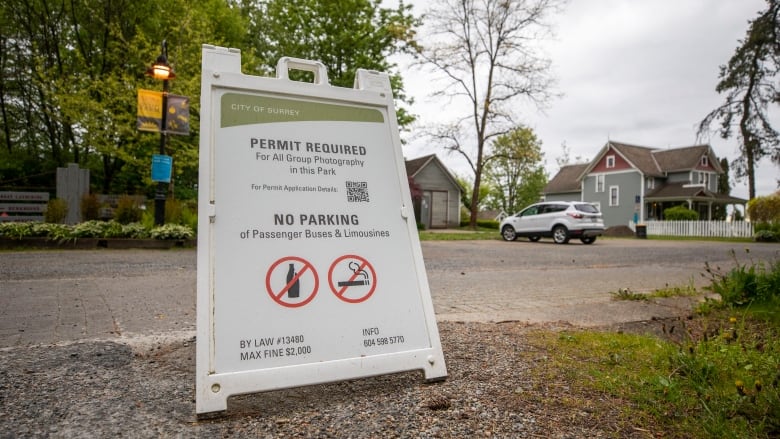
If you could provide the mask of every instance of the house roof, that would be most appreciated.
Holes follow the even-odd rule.
[[[451,182],[460,191],[462,190],[461,186],[449,170],[438,158],[435,154],[428,155],[409,160],[405,160],[405,165],[407,176],[413,179],[416,175],[429,165],[434,164],[440,168],[441,170]]]
[[[639,170],[644,174],[648,176],[663,176],[663,169],[654,157],[654,149],[647,147],[632,145],[624,143],[610,141],[605,148],[605,152],[610,146],[619,153],[633,166]]]
[[[698,165],[703,156],[708,156],[709,164],[719,173],[723,172],[718,161],[712,151],[709,145],[695,145],[693,146],[663,150],[657,150],[652,153],[661,168],[666,172],[683,171],[693,169]]]
[[[436,158],[435,154],[428,155],[405,161],[405,165],[408,176],[413,178],[414,176],[430,162]]]
[[[582,164],[566,165],[561,167],[560,171],[548,183],[543,190],[544,193],[556,193],[579,192],[581,188],[578,176],[590,165],[586,163]]]
[[[577,178],[581,180],[594,168],[601,158],[610,148],[618,153],[632,166],[647,176],[662,177],[669,173],[695,169],[704,154],[708,156],[710,164],[716,172],[722,173],[723,171],[714,153],[709,145],[698,145],[666,149],[651,148],[614,141],[608,141],[590,164]]]
[[[712,201],[716,201],[722,203],[734,203],[745,204],[747,200],[735,197],[725,194],[719,194],[706,190],[702,185],[692,185],[685,183],[668,183],[647,194],[645,198],[648,201],[657,201],[675,199],[687,200],[688,199],[708,199]]]

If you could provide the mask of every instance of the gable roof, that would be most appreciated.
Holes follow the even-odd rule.
[[[702,157],[707,155],[710,164],[716,172],[723,173],[717,158],[709,145],[698,145],[665,149],[652,148],[613,141],[608,141],[586,169],[578,176],[580,180],[590,173],[603,156],[611,149],[617,152],[633,167],[646,176],[663,177],[672,172],[677,172],[695,169]]]
[[[709,163],[719,174],[723,172],[718,161],[714,155],[709,145],[695,145],[693,146],[663,150],[658,150],[652,153],[662,169],[666,172],[686,171],[694,168],[699,164],[702,157],[706,155],[708,157]]]
[[[543,193],[559,193],[580,192],[581,190],[579,175],[590,165],[586,163],[584,164],[580,164],[566,165],[562,166],[558,173],[550,180],[543,190]]]
[[[435,154],[428,155],[409,160],[405,160],[405,165],[407,176],[413,179],[416,175],[429,165],[433,164],[440,168],[440,169],[451,182],[460,191],[462,190],[461,186],[450,172],[448,168],[441,162]]]
[[[611,150],[618,154],[635,169],[639,170],[644,176],[663,177],[672,172],[681,172],[694,169],[698,166],[702,157],[706,155],[709,160],[709,165],[718,173],[724,172],[712,149],[709,145],[702,145],[665,149],[661,149],[635,145],[610,140],[602,148],[592,161],[583,165],[569,165],[562,167],[545,188],[543,192],[547,194],[576,192],[580,192],[580,183],[597,165],[602,158]]]

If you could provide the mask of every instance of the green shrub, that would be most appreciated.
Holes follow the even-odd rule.
[[[477,222],[477,226],[479,227],[491,229],[495,229],[497,230],[499,226],[499,222],[494,220],[478,220]]]
[[[198,227],[198,210],[196,202],[188,202],[183,206],[180,224],[187,226],[197,233]]]
[[[47,223],[60,223],[64,220],[68,213],[68,208],[67,204],[65,200],[55,198],[50,200],[47,204],[46,210],[44,214],[44,218]]]
[[[31,236],[33,223],[29,222],[9,222],[5,223],[0,223],[0,236],[15,239],[19,239]]]
[[[173,239],[177,240],[186,239],[192,239],[195,235],[192,229],[186,226],[175,224],[167,224],[154,228],[151,232],[151,237],[155,239],[159,239],[163,240],[168,239]]]
[[[121,231],[121,237],[127,238],[138,239],[145,239],[150,237],[150,230],[143,225],[143,224],[139,222],[136,222],[124,225],[123,224]]]
[[[775,195],[757,197],[749,201],[747,205],[747,211],[751,221],[760,222],[771,222],[780,223],[780,195],[774,194]]]
[[[122,225],[115,221],[110,221],[106,222],[93,220],[81,223],[73,227],[72,232],[73,237],[80,238],[105,238],[122,237]]]
[[[737,259],[736,254],[732,251],[735,264],[734,268],[725,273],[713,268],[705,263],[706,272],[711,281],[711,285],[706,288],[719,295],[723,304],[729,306],[744,306],[755,302],[766,303],[780,299],[780,259],[773,262],[760,261],[742,264]]]
[[[768,230],[763,230],[755,233],[754,238],[756,242],[776,242],[780,241],[780,235],[772,231]]]
[[[669,208],[663,210],[664,219],[670,221],[695,221],[699,219],[699,215],[698,212],[691,210],[684,206],[677,206]]]
[[[164,220],[166,224],[182,224],[182,214],[183,208],[181,202],[175,199],[171,198],[167,198],[165,204],[165,218]]]
[[[120,224],[129,224],[134,222],[138,222],[141,220],[143,212],[132,197],[126,196],[121,196],[117,201],[117,207],[114,212],[114,220]]]
[[[87,194],[82,197],[81,204],[81,213],[83,221],[97,220],[99,215],[100,204],[96,195],[94,194]]]

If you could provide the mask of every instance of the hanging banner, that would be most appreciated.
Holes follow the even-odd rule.
[[[204,45],[202,73],[199,194],[196,401],[196,413],[226,410],[228,397],[233,395],[420,369],[428,380],[444,379],[447,374],[417,232],[388,75],[359,69],[354,89],[329,86],[324,65],[314,61],[284,58],[278,62],[276,79],[242,75],[240,51]],[[289,69],[314,72],[314,84],[288,80]]]
[[[168,94],[166,101],[167,112],[166,119],[166,132],[169,134],[188,135],[190,127],[189,122],[190,118],[189,111],[189,97],[183,96]]]
[[[160,132],[162,124],[162,92],[158,92],[149,90],[139,89],[137,103],[137,128],[139,131],[156,132]]]

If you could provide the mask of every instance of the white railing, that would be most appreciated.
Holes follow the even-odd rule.
[[[711,237],[742,237],[749,238],[753,236],[753,224],[745,221],[646,221],[640,224],[645,224],[647,235],[676,236]],[[635,231],[635,225],[632,220],[628,226]]]

